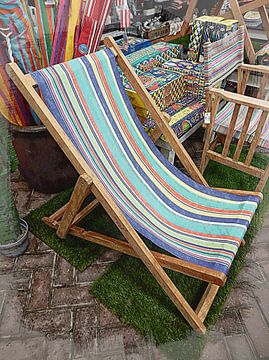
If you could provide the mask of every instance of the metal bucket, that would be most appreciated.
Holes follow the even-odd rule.
[[[28,225],[26,221],[22,219],[20,219],[20,225],[22,229],[22,234],[16,242],[10,244],[0,245],[0,253],[5,256],[10,257],[17,257],[24,253],[28,246],[28,231],[29,233]]]

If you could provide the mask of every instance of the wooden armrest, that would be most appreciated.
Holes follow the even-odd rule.
[[[209,88],[211,89],[208,89],[208,94],[211,95],[216,95],[220,97],[221,99],[238,104],[247,106],[249,107],[258,109],[269,112],[269,101],[259,99],[239,94],[230,92],[222,89],[213,88]]]
[[[239,69],[253,71],[265,74],[269,74],[269,68],[268,66],[260,65],[243,64],[242,63],[239,67]]]

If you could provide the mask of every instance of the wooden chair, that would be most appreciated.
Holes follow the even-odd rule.
[[[80,175],[69,202],[52,215],[43,219],[46,224],[56,229],[59,237],[64,238],[68,233],[141,259],[177,308],[193,328],[203,333],[206,331],[204,320],[220,286],[225,284],[227,274],[230,266],[258,204],[263,196],[259,193],[230,190],[219,191],[208,187],[207,183],[181,144],[124,56],[110,37],[104,41],[107,48],[93,54],[38,71],[31,75],[24,75],[16,64],[7,64],[7,70],[11,78],[68,157]],[[189,178],[174,167],[160,154],[145,132],[133,109],[120,80],[118,65],[122,70],[134,88],[143,100],[162,132],[170,142],[193,180]],[[208,284],[203,297],[194,311],[162,268],[167,268],[206,281]],[[105,209],[127,241],[120,240],[81,228],[78,222],[100,204]],[[139,234],[143,235],[159,247],[164,249],[171,255],[149,250]],[[96,197],[92,202],[83,207],[84,200],[91,193]],[[34,88],[37,84],[46,103],[46,105]]]
[[[209,160],[213,160],[241,171],[260,179],[255,191],[262,191],[269,176],[269,164],[265,170],[253,166],[252,162],[254,154],[258,146],[269,148],[268,130],[269,122],[268,124],[269,101],[262,100],[264,96],[269,74],[269,68],[264,66],[241,64],[238,69],[237,94],[223,90],[211,88],[208,92],[208,110],[211,114],[211,120],[210,124],[207,128],[205,143],[200,169],[203,174]],[[256,98],[243,95],[245,92],[249,77],[253,71],[259,80],[259,89]],[[244,161],[240,160],[240,156],[244,146],[247,142],[250,143],[247,156]],[[233,139],[237,142],[235,152],[231,157],[229,151]],[[221,153],[216,152],[216,145],[220,140],[224,145]],[[221,101],[227,101],[226,105],[219,111],[219,105]],[[262,73],[263,77],[258,77],[256,73]]]
[[[228,19],[231,18],[238,20],[239,24],[245,27],[245,48],[248,59],[251,64],[255,64],[255,55],[256,55],[251,39],[249,32],[244,19],[244,15],[249,11],[258,10],[260,14],[264,30],[268,40],[269,40],[269,20],[267,11],[266,6],[269,6],[269,0],[255,0],[244,4],[240,6],[238,0],[229,0],[231,11],[221,14],[221,16]],[[219,0],[219,7],[215,10],[218,11],[221,7],[222,3],[223,5],[224,0]]]

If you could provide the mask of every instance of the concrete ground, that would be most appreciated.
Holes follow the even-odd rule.
[[[91,295],[87,292],[91,285],[120,255],[116,252],[109,250],[82,274],[30,233],[30,244],[26,253],[18,259],[0,257],[0,360],[55,360],[79,359],[106,360],[148,360],[171,359],[169,354],[173,353],[173,359],[181,359],[180,355],[183,342],[177,342],[157,347],[151,339],[145,339],[132,328],[122,323]],[[255,241],[234,287],[216,324],[206,335],[206,345],[201,357],[202,360],[236,360],[269,359],[269,210],[264,219],[263,227]],[[49,200],[50,196],[33,192],[17,172],[12,179],[12,185],[18,209],[24,215]],[[194,347],[197,337],[193,333],[184,343]],[[192,149],[197,152],[195,142]]]

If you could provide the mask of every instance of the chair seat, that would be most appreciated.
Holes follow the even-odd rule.
[[[48,107],[65,133],[84,159],[87,165],[99,180],[121,210],[134,229],[158,246],[179,258],[226,274],[239,247],[259,202],[259,196],[238,196],[214,190],[196,183],[173,166],[163,157],[148,137],[135,113],[122,84],[114,55],[110,50],[105,49],[94,54],[41,70],[33,74]]]

